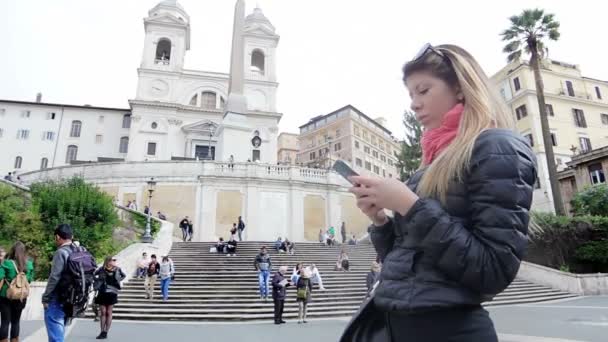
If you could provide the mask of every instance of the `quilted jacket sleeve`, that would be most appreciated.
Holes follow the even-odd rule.
[[[378,227],[371,225],[368,229],[369,236],[371,241],[374,246],[376,251],[379,256],[381,261],[383,261],[388,253],[392,250],[395,238],[394,229],[394,219],[389,217],[389,221],[385,225]]]
[[[431,199],[419,199],[403,219],[399,220],[408,233],[412,235],[424,253],[431,253],[436,261],[435,267],[452,279],[481,294],[496,294],[504,290],[515,278],[527,245],[527,230],[534,183],[536,178],[536,159],[530,148],[518,135],[503,133],[481,134],[475,145],[470,167],[465,179],[469,199],[470,225],[466,226],[451,217],[437,200]]]

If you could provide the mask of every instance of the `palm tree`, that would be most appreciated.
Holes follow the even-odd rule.
[[[553,14],[547,14],[541,9],[529,9],[523,11],[520,15],[516,15],[509,18],[512,26],[501,33],[502,41],[508,41],[508,44],[504,47],[503,52],[508,53],[508,62],[520,59],[522,52],[522,47],[525,53],[530,55],[530,64],[534,73],[543,139],[544,147],[546,155],[552,194],[553,194],[554,208],[557,215],[564,215],[561,193],[557,177],[557,171],[550,131],[549,123],[546,111],[544,92],[544,86],[540,69],[541,65],[541,61],[546,55],[548,51],[543,40],[547,39],[557,41],[560,36],[559,30],[560,24],[555,19]]]

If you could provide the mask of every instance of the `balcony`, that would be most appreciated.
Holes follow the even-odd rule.
[[[574,96],[569,95],[567,91],[561,88],[559,88],[555,93],[561,96],[564,96],[568,97],[581,99],[586,100],[593,100],[592,96],[588,93],[584,92],[580,92],[576,91],[574,92]]]

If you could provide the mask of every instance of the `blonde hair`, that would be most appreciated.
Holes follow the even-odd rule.
[[[403,67],[404,81],[415,72],[430,72],[433,76],[441,79],[453,88],[459,90],[464,97],[464,109],[456,137],[430,164],[426,165],[422,162],[420,168],[427,168],[418,185],[417,192],[421,197],[437,197],[445,206],[450,181],[462,181],[463,175],[469,166],[475,142],[480,133],[491,128],[515,129],[515,122],[512,115],[504,107],[488,78],[476,60],[463,48],[453,45],[440,45],[433,48],[444,56],[431,52],[416,60],[409,62]]]

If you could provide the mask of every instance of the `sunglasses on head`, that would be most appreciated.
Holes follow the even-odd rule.
[[[412,60],[412,61],[416,61],[424,57],[425,56],[430,52],[434,53],[446,60],[448,60],[444,53],[433,47],[430,43],[427,43],[423,45],[423,46],[415,56]]]

